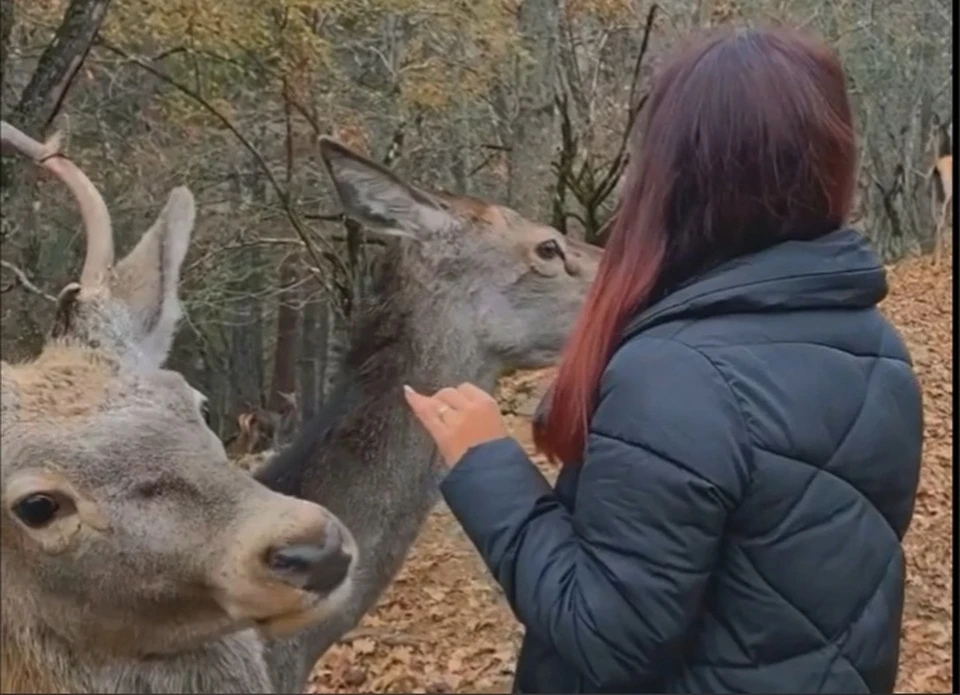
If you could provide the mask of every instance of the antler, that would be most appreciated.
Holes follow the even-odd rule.
[[[113,263],[114,255],[111,221],[108,209],[99,191],[83,172],[60,152],[61,136],[58,132],[45,142],[41,144],[5,121],[0,121],[0,143],[22,153],[54,174],[67,185],[79,205],[85,231],[87,251],[79,283],[85,287],[94,287],[102,282]]]

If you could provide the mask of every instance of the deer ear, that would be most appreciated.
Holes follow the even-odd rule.
[[[436,198],[406,183],[385,168],[354,152],[332,139],[323,136],[319,144],[321,156],[334,184],[345,214],[375,231],[386,234],[421,239],[450,226],[453,219],[446,206]]]
[[[116,265],[114,279],[111,285],[111,298],[124,304],[131,319],[131,340],[139,349],[138,359],[145,360],[152,366],[160,366],[168,354],[181,313],[178,291],[181,266],[187,251],[195,219],[195,201],[188,188],[178,187],[172,191],[165,206],[152,226],[142,237],[134,249]]]

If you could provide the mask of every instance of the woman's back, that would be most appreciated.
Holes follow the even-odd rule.
[[[726,380],[739,404],[750,449],[750,479],[730,516],[716,568],[707,590],[703,613],[693,630],[689,661],[664,690],[672,692],[892,692],[896,675],[905,567],[900,544],[912,514],[921,457],[922,410],[920,393],[903,342],[874,306],[887,293],[883,269],[857,233],[846,230],[817,241],[784,243],[716,277],[726,289],[699,299],[701,313],[717,307],[719,313],[677,329],[676,321],[644,332],[649,339],[662,331],[703,354]]]
[[[624,499],[644,507],[643,517],[662,520],[662,533],[642,525],[622,526],[612,544],[635,549],[646,565],[611,560],[618,589],[592,612],[615,613],[625,635],[661,631],[656,653],[638,654],[625,639],[621,650],[602,654],[584,637],[584,648],[597,650],[596,659],[623,662],[597,669],[597,673],[630,673],[632,666],[650,661],[647,681],[592,682],[549,648],[552,637],[528,633],[516,683],[521,692],[552,690],[688,692],[892,692],[896,675],[905,572],[900,542],[910,520],[919,472],[922,424],[921,396],[903,342],[875,307],[887,292],[884,268],[856,231],[844,229],[816,240],[788,242],[724,265],[675,292],[635,318],[603,375],[600,402],[589,427],[587,465],[566,467],[556,493],[582,522],[577,534],[590,539],[596,532],[590,521],[610,512],[575,494],[581,484],[597,485],[601,462],[606,473],[645,465],[635,455],[641,449],[665,464],[637,472],[645,492],[621,477]],[[678,620],[660,600],[663,578],[680,571],[686,581],[706,567],[698,602],[679,640],[665,627]],[[678,557],[677,539],[691,534],[721,534],[708,526],[717,497],[727,513],[715,558]],[[686,523],[675,511],[683,494]]]

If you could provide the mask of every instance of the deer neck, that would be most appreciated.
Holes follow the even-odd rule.
[[[47,648],[46,640],[35,634],[19,634],[4,625],[0,637],[0,693],[61,693],[78,692],[78,680],[73,672],[76,668],[60,654],[51,654]]]
[[[457,311],[437,309],[438,302],[425,300],[376,304],[358,321],[345,360],[340,384],[313,422],[302,428],[298,438],[255,475],[274,490],[318,502],[338,516],[354,534],[360,551],[354,594],[347,609],[283,647],[298,652],[299,674],[288,687],[299,687],[318,657],[349,630],[369,611],[400,569],[426,517],[438,498],[438,478],[443,469],[432,441],[412,415],[402,395],[404,383],[426,393],[467,380],[491,391],[498,375],[498,366],[479,349],[470,326],[458,324]],[[267,661],[282,659],[275,644],[275,657]],[[290,677],[286,668],[280,678]]]
[[[5,618],[0,631],[0,693],[132,693],[155,692],[206,693],[258,693],[273,692],[274,685],[269,679],[262,640],[251,630],[228,635],[191,650],[160,656],[119,656],[100,653],[83,647],[75,648],[53,631],[39,624],[15,625]]]
[[[468,380],[488,390],[495,385],[497,370],[476,346],[468,330],[460,330],[450,315],[402,309],[393,304],[373,307],[357,324],[343,367],[340,382],[312,423],[303,427],[297,439],[256,475],[260,480],[275,490],[316,501],[341,518],[353,532],[365,557],[360,572],[377,576],[373,584],[385,584],[393,576],[437,496],[437,476],[442,470],[435,446],[412,415],[402,395],[405,383],[425,393]]]

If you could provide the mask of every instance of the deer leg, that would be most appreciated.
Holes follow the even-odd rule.
[[[939,267],[939,262],[941,239],[941,228],[942,222],[938,215],[935,223],[934,234],[934,245],[932,257],[932,266],[935,268]]]
[[[931,263],[936,267],[936,261],[939,243],[940,225],[940,205],[938,205],[937,180],[935,169],[929,177],[930,183],[930,196],[931,216],[934,223],[934,228],[933,237],[934,245],[932,251]]]
[[[953,229],[952,220],[948,220],[952,198],[952,194],[945,197],[941,211],[940,220],[937,237],[937,265],[939,266],[942,250],[942,246],[944,242],[943,236],[949,232],[952,241],[953,233]],[[948,227],[948,221],[951,223]]]

